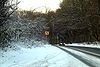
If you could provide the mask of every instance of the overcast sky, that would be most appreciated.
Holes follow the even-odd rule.
[[[18,0],[22,2],[17,6],[21,9],[26,10],[31,10],[37,8],[39,8],[36,10],[40,11],[44,11],[44,9],[42,8],[46,7],[50,9],[51,10],[57,10],[55,9],[59,8],[60,2],[63,0]]]

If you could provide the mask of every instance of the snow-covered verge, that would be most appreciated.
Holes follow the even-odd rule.
[[[15,50],[17,51],[12,50],[4,52],[5,51],[0,51],[0,67],[89,67],[77,59],[65,52],[56,47],[46,44],[44,46],[33,48],[35,47],[29,48],[18,47],[21,49],[19,50]]]
[[[85,47],[96,48],[100,48],[100,43],[98,42],[96,43],[89,44],[85,43],[79,43],[67,44],[64,45],[68,46],[72,46]]]

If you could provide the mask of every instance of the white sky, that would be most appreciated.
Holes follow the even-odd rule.
[[[50,9],[51,10],[55,10],[60,7],[59,6],[59,5],[62,0],[18,0],[22,2],[17,6],[21,9],[26,10],[31,10],[37,8],[39,9],[37,10],[43,11],[45,10],[40,10],[40,8],[44,8],[44,6]]]

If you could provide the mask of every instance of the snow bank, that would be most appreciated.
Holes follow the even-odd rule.
[[[64,44],[67,46],[74,46],[83,47],[87,47],[96,48],[100,48],[100,43],[94,44],[81,43],[74,43],[72,44]]]

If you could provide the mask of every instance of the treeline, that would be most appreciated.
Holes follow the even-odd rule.
[[[1,0],[0,3],[0,48],[2,48],[2,49],[6,47],[11,47],[16,45],[12,45],[12,43],[17,42],[29,43],[28,44],[28,45],[32,45],[34,44],[34,40],[38,40],[37,41],[44,39],[42,38],[46,39],[43,37],[43,32],[42,32],[44,28],[46,23],[45,24],[45,19],[41,17],[45,16],[44,14],[40,12],[26,11],[17,11],[17,7],[18,9],[17,5],[21,2],[18,2],[18,0]]]
[[[76,43],[87,42],[91,42],[100,41],[100,1],[98,0],[62,0],[64,1],[60,4],[60,8],[56,10],[58,11],[54,12],[54,13],[55,14],[51,13],[51,16],[52,14],[51,19],[49,15],[49,20],[54,20],[50,22],[49,23],[50,29],[49,29],[51,33],[49,37],[51,43],[58,43],[62,42],[69,43]]]
[[[26,11],[28,10],[24,10],[20,11],[17,11],[17,13],[20,18],[25,19],[26,18],[28,20],[33,20],[33,21],[38,17],[45,17],[46,15],[46,14],[39,12],[34,12],[34,10]]]
[[[3,48],[8,47],[12,47],[18,45],[22,45],[26,47],[32,46],[37,44],[34,44],[35,41],[43,41],[45,38],[43,34],[43,32],[46,22],[45,23],[45,18],[43,18],[42,13],[39,12],[38,14],[38,12],[34,14],[34,12],[30,11],[22,11],[18,12],[20,11],[16,11],[8,18],[10,19],[7,19],[6,23],[4,23],[2,27],[6,29],[3,31],[7,33],[5,34],[4,34],[1,36],[5,38],[5,40],[2,40],[1,43],[0,47]],[[17,44],[15,43],[22,43],[22,44]],[[16,44],[17,45],[12,44],[14,43]],[[26,44],[23,44],[24,42]],[[0,39],[2,39],[1,37]],[[29,16],[30,15],[32,16]]]
[[[32,11],[21,11],[20,14],[22,17],[27,18],[30,20],[35,20],[35,18],[40,17],[45,18],[46,26],[42,32],[47,31],[49,31],[49,35],[47,36],[50,43],[58,43],[63,42],[68,43],[72,43],[79,42],[77,43],[86,42],[93,42],[100,41],[100,26],[99,28],[100,24],[100,1],[98,0],[62,0],[64,1],[60,4],[60,8],[55,11],[56,12],[52,11],[47,11],[47,13],[40,13]],[[44,33],[43,34],[44,36]]]

